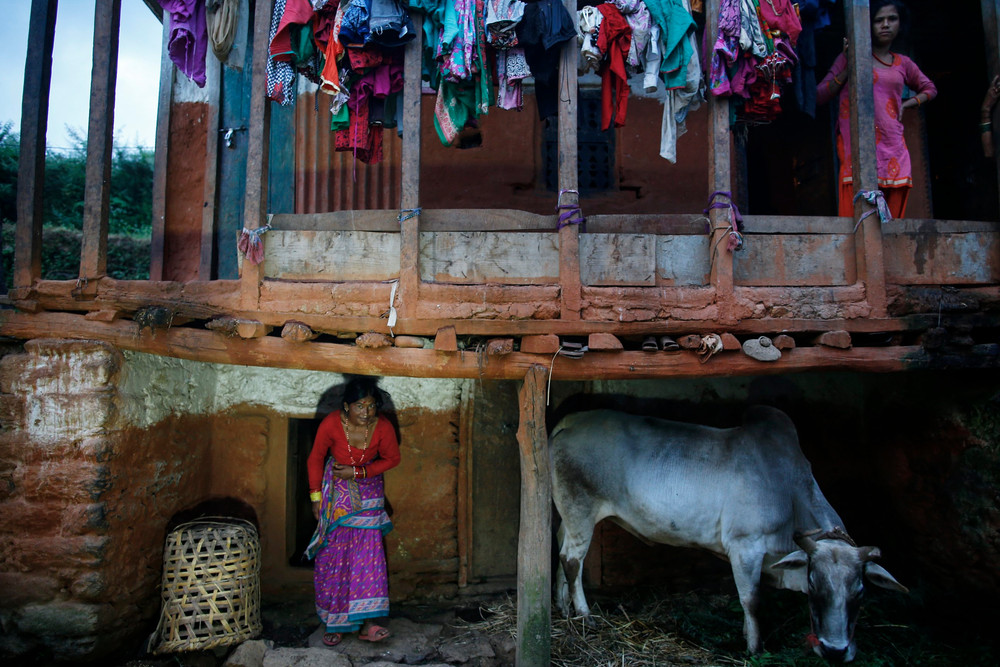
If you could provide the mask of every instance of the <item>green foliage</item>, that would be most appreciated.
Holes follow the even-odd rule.
[[[152,189],[153,151],[146,149],[130,149],[114,147],[112,159],[109,210],[108,269],[112,277],[123,279],[148,279],[149,261],[149,244],[152,222]],[[77,131],[70,129],[72,147],[66,152],[47,152],[45,162],[45,180],[43,190],[43,224],[42,273],[46,279],[73,279],[79,275],[80,249],[80,233],[82,229],[86,172],[86,139]],[[17,215],[16,207],[19,151],[19,136],[13,129],[13,122],[0,123],[0,223],[2,227],[2,263],[9,288],[13,264],[14,232]]]

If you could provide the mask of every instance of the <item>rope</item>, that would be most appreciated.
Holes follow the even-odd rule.
[[[407,220],[417,216],[421,215],[422,211],[421,207],[410,209],[402,209],[398,215],[397,220],[401,223]]]
[[[557,227],[557,231],[569,225],[580,225],[582,231],[586,231],[585,223],[586,219],[583,215],[578,203],[564,204],[562,202],[563,195],[568,194],[574,194],[579,196],[579,192],[574,189],[562,189],[559,193],[556,210],[560,212]]]
[[[208,33],[213,52],[220,62],[225,62],[232,48],[236,35],[238,20],[238,0],[207,0],[206,7],[207,11],[206,18],[208,29]]]
[[[862,222],[869,216],[877,212],[881,223],[885,223],[892,220],[892,216],[883,194],[881,190],[871,190],[869,191],[861,191],[854,196],[853,202],[857,202],[858,198],[862,198],[869,204],[874,207],[861,215],[854,228],[855,233]]]
[[[744,228],[742,216],[733,200],[730,192],[718,190],[712,193],[709,198],[707,208],[703,210],[704,215],[709,216],[709,212],[714,209],[729,209],[729,224],[713,228],[713,230],[728,229],[728,234],[719,238],[712,250],[713,258],[718,245],[723,239],[727,239],[727,251],[736,252],[743,250],[745,242],[742,232]],[[724,197],[729,201],[716,201],[716,197]]]
[[[270,223],[263,227],[252,230],[244,227],[241,232],[237,242],[237,248],[246,258],[251,263],[256,265],[261,263],[264,258],[264,248],[260,236],[271,229]]]

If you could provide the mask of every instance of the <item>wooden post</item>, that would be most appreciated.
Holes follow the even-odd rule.
[[[97,0],[95,10],[93,56],[84,198],[83,231],[79,278],[84,279],[102,278],[106,273],[108,224],[110,208],[110,184],[120,19],[121,0]]]
[[[1000,73],[1000,35],[1000,0],[981,0],[982,17],[987,63],[987,79],[984,83],[984,88],[992,82],[994,76]],[[991,117],[995,127],[1000,121],[1000,114],[995,106]],[[995,154],[997,153],[997,139],[1000,131],[995,130],[992,134]],[[1000,183],[1000,163],[997,163],[997,178]]]
[[[257,0],[253,23],[253,55],[250,116],[248,131],[248,153],[246,167],[246,187],[244,205],[244,226],[251,231],[263,226],[267,211],[268,159],[268,147],[270,104],[266,94],[266,65],[269,46],[269,33],[273,0]],[[258,310],[261,286],[261,266],[243,260],[241,274],[241,307],[245,310]]]
[[[518,550],[517,629],[518,642],[516,656],[517,667],[546,667],[550,664],[551,646],[551,492],[545,420],[546,386],[547,368],[536,363],[527,371],[520,393],[520,420],[517,436],[519,446],[521,477],[520,521]]]
[[[868,0],[846,0],[845,5],[845,21],[849,46],[848,53],[848,85],[850,90],[851,130],[853,193],[878,189],[874,115],[873,75],[871,56],[871,26]],[[887,303],[882,243],[881,223],[877,214],[867,216],[860,226],[861,236],[855,240],[858,274],[865,282],[867,300],[871,310],[870,317],[886,317]],[[854,207],[855,222],[865,213],[872,210],[872,206],[859,198]]]
[[[708,215],[711,227],[710,254],[711,261],[710,280],[716,292],[717,320],[721,323],[734,323],[735,299],[733,277],[733,254],[727,248],[731,210],[727,208],[709,209]],[[728,201],[736,202],[736,193],[732,192],[731,163],[731,134],[729,120],[729,97],[717,97],[709,93],[707,97],[708,109],[709,189],[713,192],[727,192],[732,195]],[[706,4],[706,24],[709,28],[709,38],[713,43],[718,32],[719,10],[719,0],[709,0]],[[719,203],[727,203],[726,197],[718,197]]]
[[[578,47],[575,40],[570,40],[563,47],[560,63],[559,108],[558,117],[558,190],[578,190],[578,83],[577,79]],[[580,320],[582,304],[578,225],[566,225],[559,232],[560,318],[564,320]],[[571,16],[576,16],[577,6],[576,0],[564,0],[564,5]],[[567,204],[578,204],[579,195],[566,194],[560,203]]]
[[[401,190],[400,210],[414,210],[420,206],[421,124],[422,28],[423,16],[413,15],[415,38],[406,45],[404,52],[404,87],[402,105]],[[400,259],[398,301],[399,316],[408,319],[415,317],[420,296],[419,237],[419,214],[400,222]]]
[[[206,157],[205,161],[199,268],[198,279],[204,281],[211,280],[215,253],[216,215],[218,204],[218,196],[217,192],[220,137],[219,133],[222,95],[222,82],[221,65],[211,50],[206,57],[206,85],[208,98],[206,113]],[[248,170],[248,181],[252,178]]]
[[[30,13],[27,50],[25,64],[20,132],[20,155],[17,196],[17,220],[15,234],[15,255],[13,275],[13,287],[28,288],[41,276],[41,255],[46,134],[52,66],[52,55],[57,8],[57,0],[33,0]]]
[[[158,102],[155,139],[152,200],[152,218],[150,279],[156,281],[163,280],[164,262],[166,194],[167,173],[169,152],[170,120],[174,74],[175,68],[168,54],[168,46],[170,30],[170,13],[163,13],[162,41],[161,46]],[[207,279],[207,275],[200,278]]]

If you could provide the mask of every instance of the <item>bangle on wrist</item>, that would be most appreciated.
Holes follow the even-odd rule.
[[[992,131],[992,125],[989,121],[984,123],[980,123],[979,126],[980,132],[984,134]]]
[[[313,491],[309,493],[310,501],[315,502],[321,502],[322,498],[321,492],[317,491]]]

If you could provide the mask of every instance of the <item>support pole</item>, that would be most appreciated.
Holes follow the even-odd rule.
[[[871,52],[871,26],[868,0],[846,0],[845,5],[845,23],[847,28],[849,77],[847,84],[850,88],[851,133],[853,190],[854,196],[863,191],[878,189],[874,112],[873,76]],[[864,280],[871,317],[886,317],[887,303],[881,225],[878,214],[865,217],[859,229],[860,234],[855,238],[858,275]],[[854,206],[854,218],[857,222],[863,214],[871,210],[872,206],[862,199],[858,199]]]
[[[52,65],[52,56],[57,7],[57,0],[34,0],[31,7],[24,78],[20,132],[20,155],[17,196],[17,220],[15,232],[15,255],[13,271],[13,287],[28,289],[41,275],[41,256],[46,133],[48,114]]]
[[[423,16],[413,15],[415,38],[406,45],[404,52],[404,81],[402,117],[401,194],[400,209],[414,211],[420,207],[421,121],[423,30]],[[415,317],[420,296],[419,237],[419,215],[413,215],[400,223],[399,313],[402,318],[411,319]]]
[[[984,90],[992,81],[994,76],[1000,73],[1000,54],[998,50],[1000,46],[1000,0],[981,0],[982,19],[987,62],[987,78],[983,85]],[[995,128],[1000,122],[1000,114],[996,106],[992,113],[992,120]],[[997,155],[997,140],[1000,130],[995,130],[992,134],[993,139],[994,155]],[[1000,162],[996,162],[998,183],[1000,183]]]
[[[558,186],[560,190],[579,190],[578,163],[578,83],[577,79],[578,49],[575,41],[571,40],[564,45],[560,62],[559,106],[558,119]],[[564,226],[559,232],[560,318],[564,320],[577,320],[581,318],[582,297],[581,290],[579,240],[579,225]],[[571,16],[576,16],[577,6],[576,0],[563,0]],[[560,203],[565,204],[579,204],[579,196],[568,193]]]
[[[547,434],[545,425],[546,367],[534,363],[527,372],[520,393],[520,424],[517,432],[521,469],[520,524],[518,550],[517,619],[517,644],[516,663],[518,667],[546,667],[550,664],[551,648],[551,484],[547,447]]]

